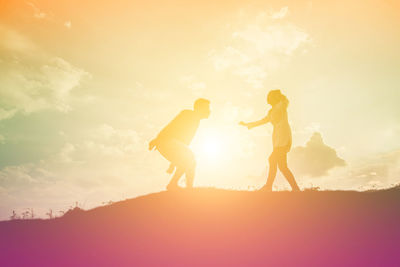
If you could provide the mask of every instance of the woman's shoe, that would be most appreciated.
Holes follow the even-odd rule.
[[[263,192],[272,192],[272,188],[268,187],[265,185],[258,190],[258,191]]]

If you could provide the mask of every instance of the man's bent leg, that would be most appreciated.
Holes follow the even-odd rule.
[[[178,184],[179,180],[183,174],[184,172],[181,168],[177,168],[175,172],[175,173],[167,186],[167,190],[171,190],[175,189],[179,187]]]
[[[170,163],[170,165],[166,172],[169,174],[172,174],[174,172],[175,168],[174,164],[172,163]]]
[[[193,185],[195,173],[196,163],[193,153],[190,150],[191,154],[190,161],[189,160],[187,164],[188,166],[186,172],[186,187],[189,188],[193,188]]]
[[[181,176],[185,173],[186,175],[187,186],[192,188],[193,183],[196,163],[195,158],[193,153],[187,145],[175,139],[164,141],[158,145],[157,149],[165,158],[171,162],[171,165],[176,165],[176,171],[168,187],[177,187],[178,182]]]
[[[186,187],[188,188],[192,188],[195,174],[196,162],[194,154],[189,147],[185,144],[181,142],[176,142],[175,145],[175,162],[177,170],[179,177],[183,174],[181,172],[182,170],[184,174],[185,172],[186,180]],[[178,172],[179,169],[179,174]]]

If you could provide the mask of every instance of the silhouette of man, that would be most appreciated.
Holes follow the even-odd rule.
[[[167,159],[171,163],[167,172],[172,174],[175,168],[177,168],[171,180],[167,186],[167,190],[179,189],[178,182],[184,173],[186,177],[186,188],[192,188],[194,179],[196,163],[194,153],[190,150],[189,146],[200,124],[200,120],[208,118],[210,114],[210,101],[206,99],[200,98],[195,101],[193,110],[183,110],[166,126],[162,129],[156,138],[149,142],[149,150],[157,149],[163,157]]]

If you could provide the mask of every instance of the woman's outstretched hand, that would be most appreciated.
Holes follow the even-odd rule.
[[[242,121],[240,121],[239,124],[240,125],[247,127],[249,129],[251,129],[250,125],[248,124],[250,123],[246,123]]]

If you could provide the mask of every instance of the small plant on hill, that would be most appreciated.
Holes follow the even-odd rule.
[[[10,216],[10,220],[15,220],[20,219],[20,217],[16,212],[14,209],[12,212],[12,215]]]
[[[305,188],[304,187],[303,191],[320,191],[320,187],[318,186],[313,186]]]
[[[75,202],[75,206],[71,206],[67,211],[63,213],[63,216],[69,216],[79,214],[83,212],[84,210],[81,208],[79,203],[77,202]]]
[[[50,218],[48,219],[52,219],[56,217],[54,215],[52,209],[48,209],[50,210],[45,214]]]
[[[23,212],[22,213],[20,219],[34,219],[35,217],[35,216],[34,212],[32,208],[29,208],[27,209]]]

